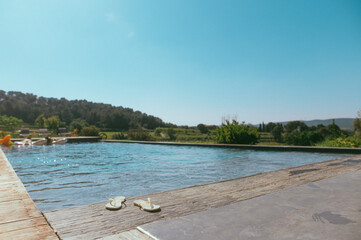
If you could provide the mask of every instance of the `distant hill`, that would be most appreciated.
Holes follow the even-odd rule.
[[[335,118],[335,124],[339,126],[342,129],[347,130],[345,129],[353,130],[353,124],[354,118]],[[305,121],[299,120],[303,122],[308,126],[316,126],[320,124],[327,125],[332,124],[333,119],[326,119],[322,120],[316,119],[318,120],[313,120]],[[287,123],[288,122],[281,122],[283,125]]]
[[[0,90],[0,115],[6,115],[16,117],[22,119],[25,123],[34,124],[35,119],[41,114],[45,114],[45,117],[58,116],[62,123],[67,127],[73,121],[79,119],[85,120],[89,124],[105,129],[117,129],[124,130],[142,127],[150,129],[154,129],[158,127],[173,126],[175,125],[165,123],[159,118],[128,108],[124,108],[120,106],[113,106],[109,104],[95,103],[84,100],[73,100],[39,97],[33,94],[11,91],[7,92]]]

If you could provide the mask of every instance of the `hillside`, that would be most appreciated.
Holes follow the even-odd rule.
[[[342,129],[353,129],[353,124],[354,118],[335,118],[335,124],[339,126]],[[318,120],[311,120],[305,121],[299,120],[303,122],[308,126],[316,126],[320,124],[327,125],[332,124],[333,119],[328,119],[320,120],[316,119]],[[287,123],[288,122],[281,122],[283,125]]]
[[[97,103],[89,102],[85,100],[72,100],[70,101],[64,98],[59,99],[40,97],[32,94],[12,91],[7,92],[0,90],[0,115],[4,115],[13,116],[22,119],[25,123],[34,124],[35,119],[40,115],[43,114],[47,117],[57,115],[63,123],[64,126],[68,126],[73,120],[80,119],[84,120],[89,124],[105,129],[113,129],[124,130],[141,127],[152,129],[159,127],[173,126],[170,124],[166,124],[159,118],[134,110],[130,108],[116,107],[109,104]]]

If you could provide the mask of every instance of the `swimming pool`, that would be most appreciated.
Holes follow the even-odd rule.
[[[300,152],[284,152],[243,150],[235,148],[221,148],[186,146],[177,146],[123,143],[101,143],[88,143],[57,145],[49,146],[13,147],[6,155],[11,164],[39,209],[43,211],[104,201],[111,197],[120,195],[127,196],[132,196],[173,189],[210,182],[225,180],[274,170],[340,158],[348,156],[343,154],[308,153]]]

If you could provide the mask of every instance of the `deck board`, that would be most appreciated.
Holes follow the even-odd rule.
[[[59,239],[44,217],[38,209],[28,194],[25,188],[6,158],[2,150],[0,148],[0,239],[21,239],[36,240],[38,239],[53,240]]]
[[[97,239],[109,236],[115,236],[130,230],[134,230],[137,226],[159,220],[172,218],[187,215],[205,210],[222,206],[259,196],[286,188],[320,180],[325,178],[332,177],[344,173],[361,169],[361,155],[351,157],[285,169],[219,182],[194,186],[168,191],[128,198],[126,202],[128,206],[118,211],[109,211],[105,209],[105,202],[44,212],[44,214],[48,221],[62,239]],[[161,205],[161,211],[156,213],[149,213],[141,211],[132,204],[135,199],[146,199],[150,197],[154,203]],[[347,160],[357,160],[350,163],[344,164]]]
[[[137,229],[133,230],[130,230],[119,234],[113,235],[98,239],[99,240],[154,240],[154,239],[145,234],[141,232]]]

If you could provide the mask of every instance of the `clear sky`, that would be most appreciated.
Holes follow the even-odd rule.
[[[83,99],[131,108],[159,117],[165,121],[181,125],[220,124],[223,117],[237,116],[238,120],[253,123],[276,121],[321,119],[343,117],[355,117],[361,108],[361,0],[256,0],[180,0],[176,1],[164,0],[97,0],[54,0],[34,1],[0,0],[0,89],[7,91],[22,91],[40,96],[72,99]]]

